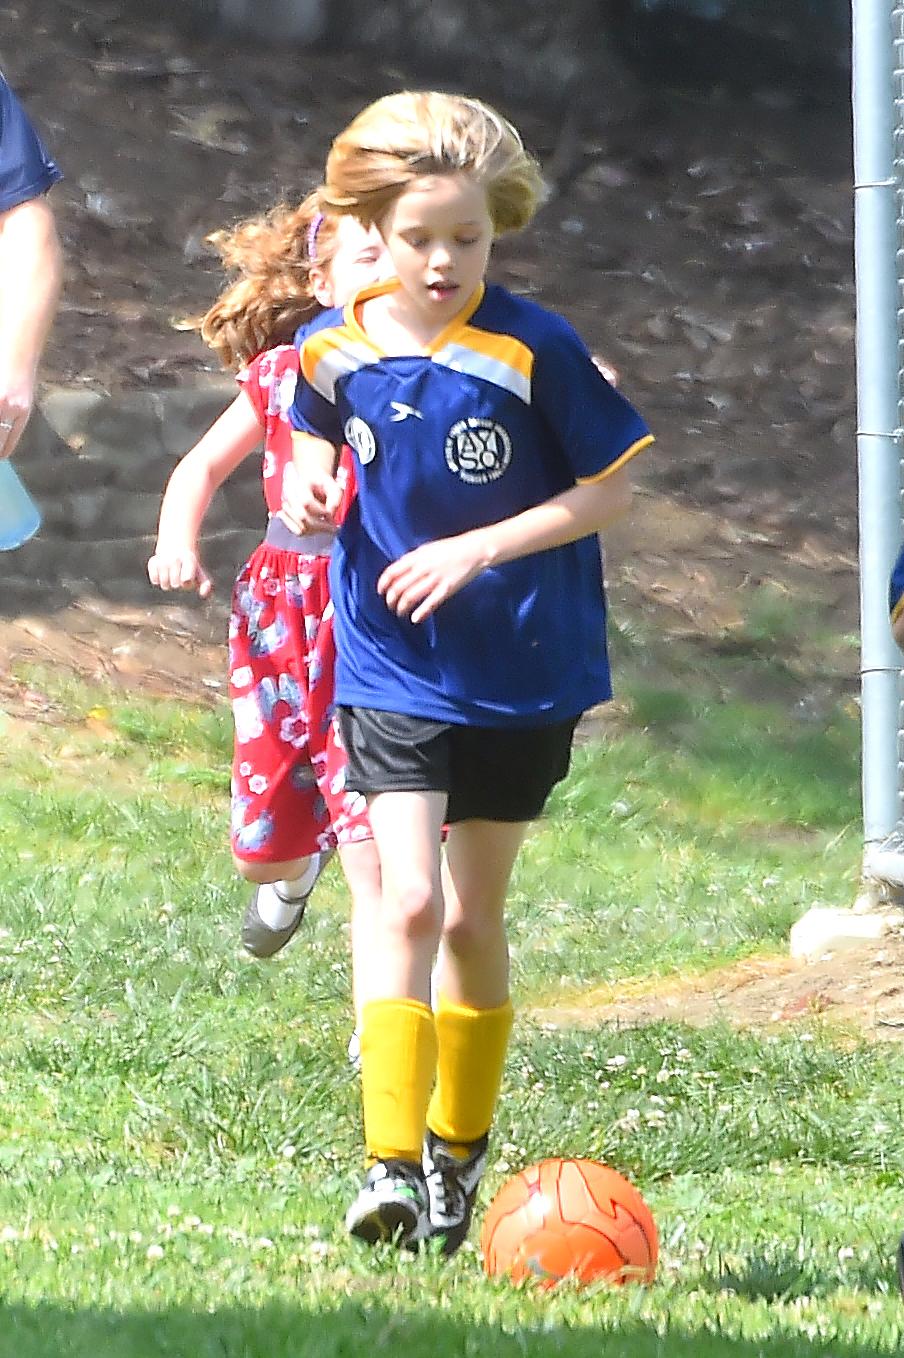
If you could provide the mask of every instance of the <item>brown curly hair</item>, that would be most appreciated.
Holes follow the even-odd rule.
[[[235,371],[268,348],[291,342],[298,327],[321,309],[311,290],[311,269],[328,267],[336,248],[337,217],[329,211],[325,215],[316,189],[295,207],[282,203],[269,211],[207,236],[206,241],[216,250],[227,272],[236,275],[204,315],[183,320],[178,328],[197,330],[226,368]]]

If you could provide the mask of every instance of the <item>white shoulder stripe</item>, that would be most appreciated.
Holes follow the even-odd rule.
[[[449,343],[433,355],[433,361],[456,371],[465,373],[483,379],[509,391],[529,406],[531,402],[531,382],[527,376],[503,361],[462,345]]]
[[[335,348],[329,347],[315,365],[310,385],[323,397],[331,403],[335,405],[335,386],[340,377],[357,371],[367,365],[378,361],[379,355],[367,347],[350,342]]]

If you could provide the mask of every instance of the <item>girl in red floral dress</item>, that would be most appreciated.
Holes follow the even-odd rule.
[[[348,217],[323,216],[313,194],[297,208],[281,208],[211,238],[227,266],[239,275],[197,325],[226,367],[238,371],[239,395],[174,469],[163,497],[155,552],[148,562],[149,579],[161,589],[195,589],[205,599],[213,587],[201,560],[198,539],[203,519],[217,487],[263,442],[262,479],[269,519],[265,538],[242,569],[234,587],[229,626],[230,695],[235,726],[231,830],[233,859],[240,875],[257,885],[241,929],[244,946],[255,956],[269,956],[283,948],[300,925],[308,897],[328,856],[336,848],[352,893],[353,947],[365,947],[366,923],[380,898],[380,875],[364,798],[345,789],[345,754],[337,740],[333,714],[334,647],[328,574],[331,534],[295,535],[279,515],[286,473],[291,466],[291,429],[288,419],[298,372],[297,330],[326,306],[337,305],[383,275],[385,252],[378,234]],[[351,459],[342,455],[343,514],[355,493]]]

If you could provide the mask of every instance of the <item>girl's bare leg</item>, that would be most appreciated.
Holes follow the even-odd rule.
[[[495,1008],[508,1001],[509,961],[504,912],[511,873],[527,828],[526,823],[471,820],[450,827],[442,869],[444,916],[437,982],[438,992],[450,1002],[482,1010]]]
[[[360,1024],[361,1011],[368,996],[366,978],[371,956],[372,938],[380,912],[382,895],[380,861],[376,843],[372,840],[345,843],[337,850],[351,896],[351,945],[354,1011],[356,1024]]]
[[[440,841],[447,800],[442,792],[388,792],[375,795],[369,803],[369,813],[381,870],[381,900],[367,958],[362,960],[362,977],[357,986],[368,999],[412,999],[430,1005],[430,974],[442,924],[443,904],[440,865]]]
[[[293,882],[304,875],[312,861],[311,857],[306,856],[283,862],[267,863],[244,860],[234,855],[233,860],[236,871],[244,880],[257,884],[270,884],[282,881]]]

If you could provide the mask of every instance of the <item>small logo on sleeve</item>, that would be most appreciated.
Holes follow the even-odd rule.
[[[448,466],[462,481],[472,484],[485,484],[501,477],[510,464],[512,455],[512,441],[507,431],[500,423],[484,418],[470,417],[456,423],[449,431],[445,443],[445,458]]]
[[[362,465],[370,463],[376,455],[376,441],[373,432],[368,424],[358,416],[351,416],[347,421],[344,428],[345,439],[356,453]]]

